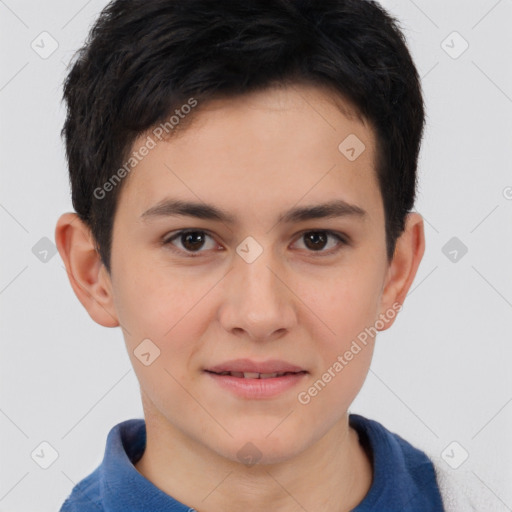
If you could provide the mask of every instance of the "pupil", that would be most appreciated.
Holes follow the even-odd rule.
[[[184,247],[188,250],[192,250],[200,248],[204,242],[204,236],[199,232],[190,232],[182,235],[182,242]],[[194,243],[194,238],[199,239],[199,242]]]
[[[306,246],[311,249],[322,249],[325,245],[327,238],[326,233],[316,232],[312,232],[307,235],[306,236]],[[321,243],[321,248],[314,244],[317,244],[320,239]],[[313,245],[311,246],[309,242],[312,241]]]

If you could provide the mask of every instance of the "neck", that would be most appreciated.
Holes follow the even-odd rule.
[[[273,464],[247,466],[221,456],[202,443],[192,439],[156,414],[146,414],[147,443],[143,456],[135,465],[136,469],[157,487],[177,500],[201,512],[244,512],[266,510],[289,512],[300,510],[321,510],[327,512],[349,512],[361,502],[371,486],[372,478],[372,465],[368,455],[359,442],[357,432],[348,425],[347,414],[323,436],[305,450],[286,461]]]

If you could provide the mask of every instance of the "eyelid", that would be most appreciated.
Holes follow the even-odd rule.
[[[201,228],[185,228],[179,230],[173,231],[166,234],[162,239],[162,243],[168,243],[173,240],[184,234],[189,233],[196,233],[194,232],[204,233],[213,238],[214,238],[213,234],[209,230]]]
[[[331,250],[311,251],[307,251],[310,256],[316,257],[329,256],[335,254],[337,254],[341,247],[350,245],[350,237],[349,237],[343,233],[338,232],[328,229],[306,229],[298,233],[294,243],[301,239],[304,234],[313,232],[314,233],[318,233],[318,232],[326,234],[327,236],[331,236],[337,239],[339,243],[336,247],[329,249]]]
[[[348,245],[350,242],[350,238],[347,234],[324,228],[326,229],[306,229],[298,233],[296,239],[301,238],[304,234],[312,232],[319,232],[324,233],[338,239],[341,242]],[[310,251],[313,252],[315,251]]]
[[[172,252],[189,257],[197,257],[208,251],[199,250],[195,252],[191,251],[184,251],[173,246],[172,242],[181,236],[188,233],[203,233],[211,238],[215,241],[215,237],[208,229],[194,228],[185,228],[167,234],[162,240],[162,245],[167,246]],[[350,237],[346,234],[327,229],[313,229],[309,228],[302,231],[297,234],[293,243],[299,240],[305,233],[323,233],[328,236],[332,236],[338,240],[339,244],[338,246],[327,251],[310,251],[306,250],[310,255],[319,257],[324,256],[328,256],[336,253],[340,250],[342,246],[346,246],[350,245]]]
[[[215,241],[215,237],[213,235],[210,231],[206,229],[194,228],[187,228],[179,230],[169,233],[163,237],[162,241],[162,245],[168,247],[171,251],[180,255],[185,255],[185,257],[199,257],[202,253],[207,252],[202,250],[194,252],[192,251],[185,251],[177,248],[171,243],[175,240],[178,239],[183,235],[189,233],[203,233],[208,236]]]

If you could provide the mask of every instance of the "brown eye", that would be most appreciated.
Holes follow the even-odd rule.
[[[172,246],[172,250],[179,253],[184,253],[189,255],[193,255],[193,253],[202,253],[201,249],[205,246],[207,240],[211,238],[212,242],[210,248],[216,247],[212,237],[204,231],[198,230],[190,230],[186,231],[180,231],[164,241],[164,245]],[[174,244],[175,240],[181,244],[181,248]],[[175,250],[174,247],[178,247]]]
[[[182,244],[185,249],[191,251],[195,251],[199,249],[204,245],[205,239],[204,233],[200,232],[187,232],[189,233],[184,233],[180,235],[180,240]]]
[[[341,236],[333,232],[325,230],[315,230],[302,233],[302,234],[299,240],[304,240],[304,245],[309,252],[317,252],[321,254],[330,254],[334,252],[343,245],[347,245],[346,240]],[[332,244],[328,247],[330,238],[338,242],[337,244]],[[334,251],[328,249],[332,249],[334,246]],[[327,246],[328,250],[324,250]]]
[[[321,250],[325,247],[328,237],[325,232],[310,232],[304,235],[305,244],[309,249],[314,250]]]

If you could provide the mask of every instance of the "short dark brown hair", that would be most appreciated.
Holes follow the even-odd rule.
[[[415,205],[417,162],[424,125],[424,107],[419,77],[398,22],[376,2],[364,0],[250,0],[230,1],[208,0],[113,0],[102,11],[65,80],[63,98],[67,104],[67,115],[62,132],[65,139],[73,206],[78,215],[90,228],[103,263],[109,272],[113,224],[118,195],[124,180],[105,194],[98,193],[129,157],[135,139],[149,129],[167,121],[174,112],[193,98],[200,104],[219,96],[233,96],[267,88],[276,83],[305,83],[330,87],[352,106],[358,114],[368,120],[376,135],[376,173],[383,200],[388,261],[392,259],[397,239],[404,229],[406,215]],[[193,117],[198,108],[186,116]]]

